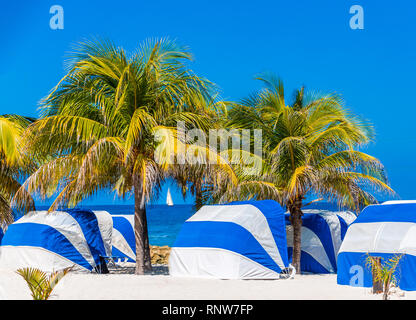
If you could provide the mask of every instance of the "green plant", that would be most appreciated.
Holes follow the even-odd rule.
[[[378,257],[374,257],[367,254],[366,263],[367,267],[371,268],[373,275],[373,283],[381,282],[383,290],[383,300],[387,300],[390,293],[391,286],[397,286],[397,280],[394,274],[399,263],[403,255],[396,255],[389,259],[384,263],[382,258]]]
[[[70,267],[59,271],[48,273],[36,268],[20,268],[15,272],[24,278],[30,289],[33,300],[48,300],[53,290],[58,283],[72,268]]]

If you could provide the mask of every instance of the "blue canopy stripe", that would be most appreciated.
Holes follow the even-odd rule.
[[[391,204],[373,205],[367,206],[350,226],[347,231],[339,253],[337,263],[338,267],[337,280],[338,284],[347,285],[369,287],[372,285],[372,276],[370,266],[366,263],[367,255],[381,257],[383,263],[393,257],[402,256],[394,274],[396,278],[398,286],[403,290],[416,290],[416,252],[416,203],[389,203]]]
[[[363,210],[358,217],[353,223],[367,223],[384,221],[385,222],[405,222],[416,223],[415,211],[416,213],[416,203],[401,203],[403,204],[398,204],[370,205],[363,209]]]
[[[351,212],[344,212],[340,213],[323,210],[311,210],[305,209],[302,218],[302,231],[301,254],[301,271],[313,273],[334,273],[337,269],[337,257],[338,251],[347,230],[348,224],[343,216],[348,217],[348,221],[355,220],[355,215]],[[289,261],[291,261],[293,254],[293,235],[290,231],[290,215],[288,212],[285,216],[288,233],[288,249]]]
[[[281,257],[283,261],[288,261],[288,253],[285,248],[287,245],[286,233],[284,229],[285,221],[284,209],[274,200],[262,200],[260,201],[237,201],[229,203],[228,205],[234,205],[249,204],[257,208],[262,212],[266,219],[273,236]]]
[[[332,272],[326,268],[320,263],[311,255],[305,251],[301,251],[301,262],[300,264],[302,273],[303,272],[307,272],[319,274],[327,274]],[[293,253],[293,247],[288,247],[289,259],[289,261],[292,261]]]
[[[340,216],[337,215],[338,218],[340,223],[341,229],[341,237],[343,240],[348,229],[349,224]]]
[[[117,216],[112,216],[113,222],[113,229],[118,230],[117,236],[119,235],[124,238],[121,244],[120,241],[113,241],[113,256],[123,258],[127,258],[127,262],[136,262],[131,255],[135,255],[136,250],[135,243],[135,239],[133,226],[130,220],[131,220],[132,216],[128,217],[123,216],[119,215]],[[133,254],[129,254],[123,244],[127,244]],[[117,237],[116,236],[116,232],[113,231],[113,238]]]
[[[92,210],[78,209],[71,209],[66,212],[69,214],[77,221],[81,228],[95,262],[98,266],[100,263],[100,256],[105,256],[106,253],[103,240],[101,234],[99,230],[98,222],[96,217]]]
[[[372,287],[372,274],[370,266],[367,265],[366,260],[369,255],[375,257],[381,257],[383,263],[397,256],[397,253],[371,252],[372,253],[352,252],[341,252],[338,256],[338,266],[337,283],[340,285],[348,285],[362,287]],[[393,275],[395,278],[400,289],[408,291],[416,291],[416,256],[404,254],[400,260]],[[364,276],[360,279],[361,275]],[[358,270],[357,266],[360,267]]]
[[[177,239],[173,247],[206,247],[222,249],[237,253],[262,265],[278,273],[282,271],[280,267],[273,260],[256,239],[245,229],[237,224],[228,222],[214,222],[210,221],[202,222],[185,222]]]
[[[75,264],[77,264],[89,270],[93,270],[93,267],[82,255],[65,236],[54,228],[46,225],[33,223],[21,223],[17,224],[11,224],[4,236],[1,245],[2,247],[9,246],[15,246],[24,247],[22,246],[38,247],[59,255],[69,260]]]

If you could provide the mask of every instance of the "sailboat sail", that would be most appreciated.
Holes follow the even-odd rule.
[[[168,189],[166,203],[168,206],[173,206],[173,203],[169,187]]]

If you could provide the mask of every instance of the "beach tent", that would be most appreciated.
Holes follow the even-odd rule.
[[[395,204],[412,203],[416,203],[416,200],[388,200],[390,201],[386,201],[382,203],[382,205]]]
[[[326,210],[321,210],[307,209],[303,210],[302,223],[301,252],[301,271],[312,273],[332,273],[336,272],[336,258],[343,239],[348,227],[355,219],[356,215],[349,211],[337,212],[333,212]],[[290,213],[285,214],[288,246],[288,257],[290,262],[292,260],[293,248],[293,228],[290,223]]]
[[[76,270],[91,270],[100,265],[100,256],[111,256],[112,220],[111,215],[104,211],[74,210],[49,212],[43,211],[36,211],[28,213],[9,226],[2,240],[0,248],[0,268],[15,270],[22,267],[35,267],[47,272],[59,270],[68,267],[72,267]]]
[[[368,287],[372,287],[372,276],[371,271],[366,262],[368,255],[382,257],[382,263],[386,262],[391,258],[399,255],[403,255],[396,269],[395,275],[399,287],[404,290],[416,290],[416,203],[392,203],[394,204],[372,205],[365,208],[354,222],[350,225],[340,249],[338,256],[338,268],[337,283],[343,285],[347,285]]]
[[[181,229],[171,250],[169,261],[169,268],[171,276],[208,277],[226,279],[275,279],[280,277],[280,274],[288,265],[286,235],[285,228],[284,211],[277,202],[270,200],[260,201],[234,202],[226,205],[208,205],[203,207],[185,222]]]
[[[135,262],[136,258],[136,254],[134,230],[134,215],[112,215],[113,223],[112,248],[112,252],[113,256],[122,260],[129,262]]]

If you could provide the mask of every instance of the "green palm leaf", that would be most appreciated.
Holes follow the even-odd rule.
[[[51,295],[53,290],[58,283],[72,268],[66,268],[60,271],[49,273],[43,272],[42,270],[35,268],[21,268],[16,271],[17,275],[18,274],[25,280],[31,292],[33,300],[48,300]]]

